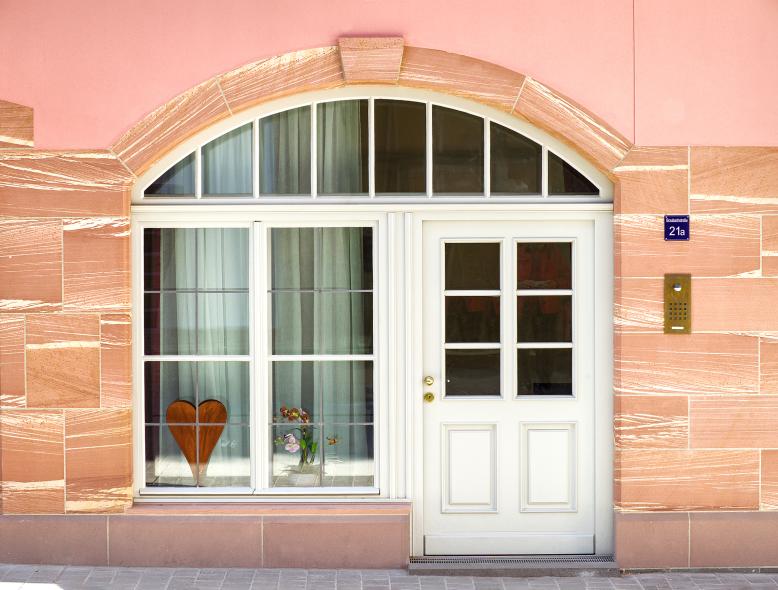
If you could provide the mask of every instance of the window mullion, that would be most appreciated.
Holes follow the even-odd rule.
[[[310,148],[311,160],[311,195],[314,199],[318,196],[317,175],[318,158],[317,145],[317,135],[318,131],[317,126],[317,115],[318,103],[312,103],[310,108],[311,118],[311,125],[310,136],[311,144]]]
[[[370,198],[375,198],[375,135],[374,98],[368,98],[368,167],[369,189],[368,193]]]

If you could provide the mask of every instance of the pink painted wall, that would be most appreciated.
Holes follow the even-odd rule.
[[[607,0],[301,0],[297,2],[183,0],[112,2],[101,0],[0,0],[0,97],[35,108],[36,146],[43,148],[97,148],[110,146],[129,126],[173,96],[214,75],[255,60],[293,50],[333,44],[343,34],[403,34],[408,45],[442,49],[494,62],[534,77],[583,104],[639,145],[778,145],[778,69],[774,60],[778,52],[778,1],[769,0]]]

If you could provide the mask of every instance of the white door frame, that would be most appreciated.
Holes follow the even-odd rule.
[[[611,554],[613,550],[613,452],[612,421],[613,411],[612,390],[613,354],[612,319],[613,315],[613,245],[612,212],[599,207],[583,207],[574,210],[551,207],[544,210],[515,207],[503,211],[484,207],[479,210],[461,211],[424,211],[406,214],[406,300],[410,309],[406,312],[409,328],[406,334],[407,371],[406,376],[406,400],[410,427],[408,443],[407,467],[408,489],[412,503],[411,556],[422,556],[424,552],[423,484],[424,480],[422,380],[424,376],[422,342],[422,272],[422,234],[424,221],[559,221],[566,220],[591,221],[594,229],[594,308],[595,374],[594,381],[595,425],[595,553],[602,555]]]

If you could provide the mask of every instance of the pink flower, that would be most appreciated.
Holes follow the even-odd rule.
[[[284,436],[284,439],[286,443],[285,448],[289,453],[295,453],[301,448],[293,434],[289,433]]]

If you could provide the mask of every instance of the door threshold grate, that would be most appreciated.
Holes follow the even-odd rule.
[[[503,565],[541,565],[570,564],[592,564],[603,563],[610,564],[615,562],[613,556],[607,555],[570,555],[558,556],[532,555],[528,556],[518,555],[514,556],[436,556],[410,557],[410,564],[482,565],[498,564]]]
[[[419,575],[525,577],[556,576],[576,576],[581,577],[618,575],[618,566],[611,555],[566,555],[562,556],[528,555],[513,555],[511,556],[437,556],[411,557],[408,569],[411,574]]]

